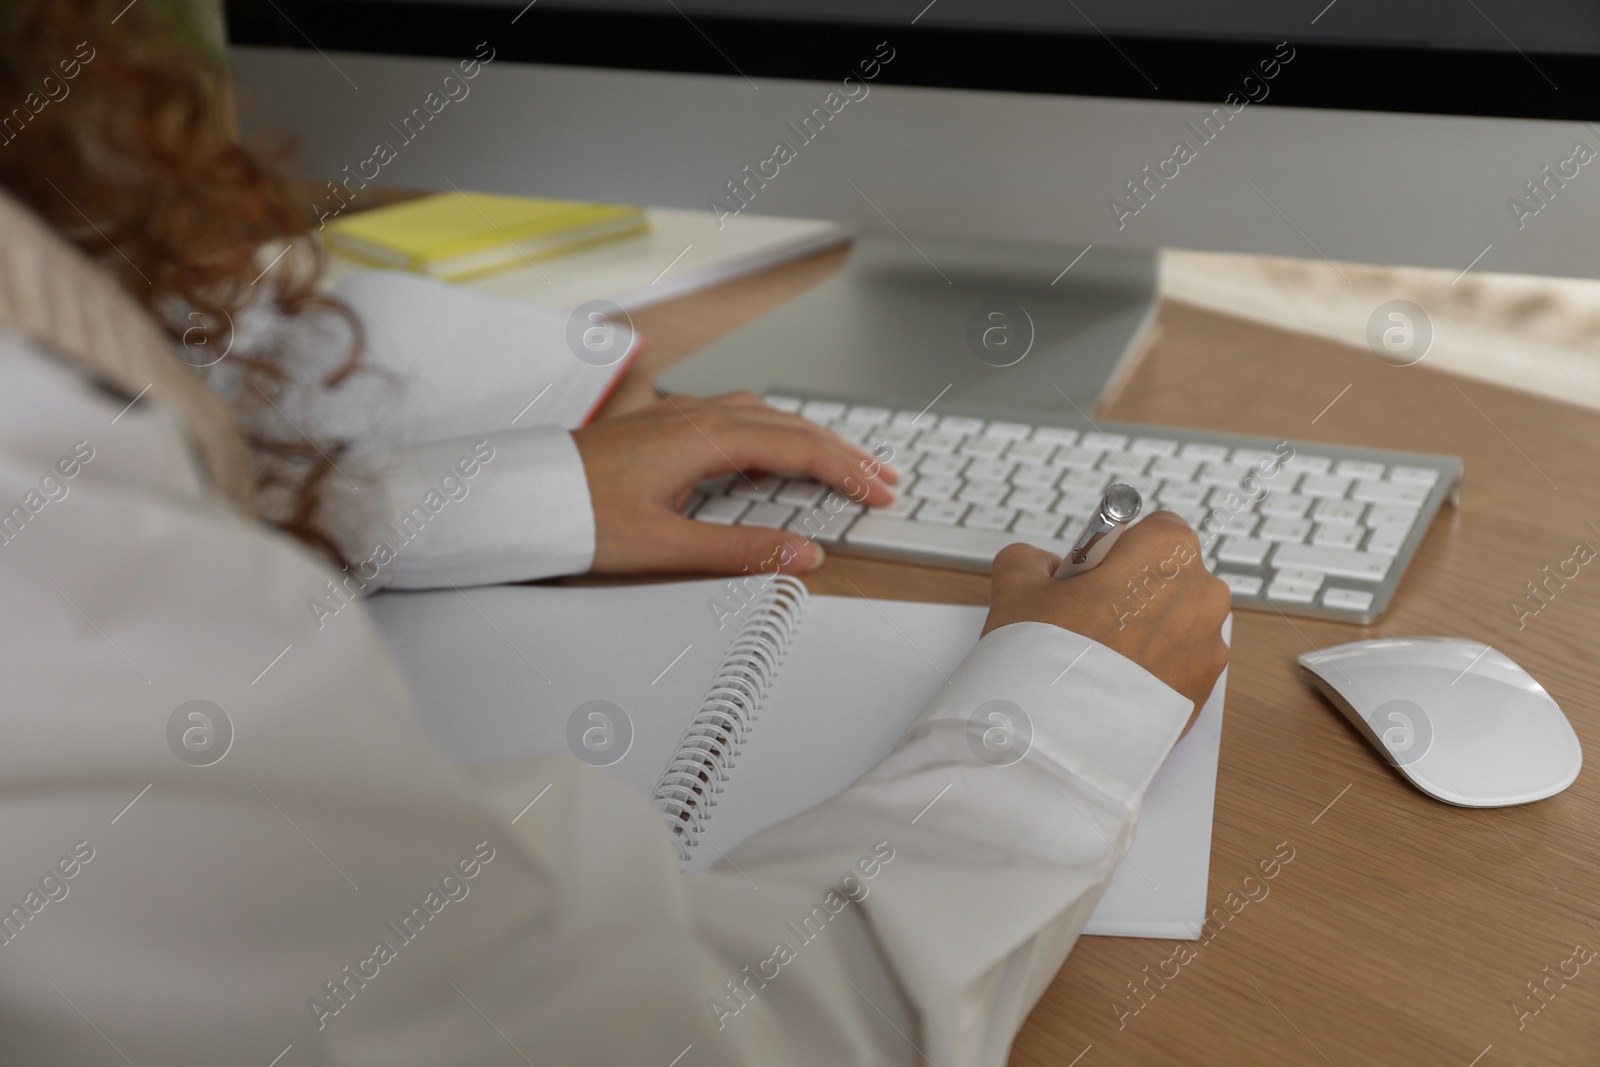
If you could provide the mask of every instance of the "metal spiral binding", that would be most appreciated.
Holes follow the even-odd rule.
[[[704,700],[653,793],[674,832],[681,859],[688,860],[702,833],[709,809],[714,806],[760,706],[777,673],[802,614],[808,595],[804,585],[792,576],[777,575],[748,608],[748,614]]]

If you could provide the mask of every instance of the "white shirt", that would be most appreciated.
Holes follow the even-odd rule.
[[[1002,1064],[1018,1028],[1072,946],[1128,844],[1143,791],[1184,726],[1191,703],[1138,666],[1090,640],[1047,624],[1014,624],[984,637],[890,758],[834,800],[751,839],[708,875],[682,876],[660,813],[595,769],[569,758],[464,769],[443,759],[421,728],[399,674],[358,602],[320,619],[307,606],[337,575],[292,539],[242,519],[209,492],[175,424],[161,411],[108,397],[14,338],[0,338],[0,699],[7,728],[0,768],[0,1062],[42,1067],[77,1064],[446,1067],[462,1065]],[[580,460],[568,434],[541,427],[418,446],[387,458],[387,499],[405,509],[482,440],[494,451],[471,482],[471,509],[452,500],[395,554],[394,585],[467,584],[584,571],[593,555],[593,522]],[[1036,741],[1022,762],[1000,769],[975,761],[966,745],[967,711],[989,699],[1009,699],[1031,711]]]

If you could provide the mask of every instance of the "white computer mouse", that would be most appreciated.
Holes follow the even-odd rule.
[[[1305,653],[1298,658],[1321,690],[1369,740],[1378,752],[1424,793],[1453,805],[1480,807],[1510,806],[1543,799],[1562,791],[1575,780],[1583,762],[1580,743],[1566,716],[1541,686],[1511,659],[1484,644],[1455,637],[1378,638]]]

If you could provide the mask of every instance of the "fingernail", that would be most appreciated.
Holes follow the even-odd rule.
[[[820,544],[804,536],[788,541],[782,554],[780,570],[789,574],[806,573],[820,567],[825,557],[825,552]]]

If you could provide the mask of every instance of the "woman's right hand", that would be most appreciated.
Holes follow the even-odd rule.
[[[1220,630],[1232,604],[1228,586],[1205,570],[1196,533],[1179,515],[1158,510],[1122,533],[1102,562],[1093,570],[1060,581],[1052,576],[1061,558],[1025,543],[1006,546],[993,561],[991,605],[984,633],[1015,622],[1034,621],[1057,625],[1092,639],[1129,658],[1193,702],[1196,716],[1229,658]]]

